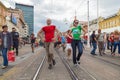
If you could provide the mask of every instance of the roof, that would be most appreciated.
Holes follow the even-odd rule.
[[[6,9],[7,9],[5,5],[0,1],[0,5],[1,5]]]
[[[24,4],[20,3],[16,3],[16,5],[28,6],[29,7],[35,7],[32,5]]]
[[[107,19],[117,16],[117,13],[114,14],[109,16],[104,19]]]

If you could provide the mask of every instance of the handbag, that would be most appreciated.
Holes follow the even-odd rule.
[[[14,62],[15,60],[15,54],[14,50],[10,49],[12,50],[8,51],[8,61],[10,62]]]

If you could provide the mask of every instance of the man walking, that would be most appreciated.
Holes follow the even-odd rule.
[[[98,30],[98,34],[97,38],[98,42],[99,54],[101,57],[104,53],[104,34],[101,33],[101,29]]]
[[[30,37],[31,41],[31,45],[32,53],[34,53],[35,41],[36,39],[33,32]]]
[[[19,43],[19,33],[15,31],[17,30],[14,28],[12,28],[12,32],[11,32],[13,40],[13,49],[16,49],[16,56],[18,56]]]
[[[97,47],[97,42],[95,32],[94,30],[91,36],[91,41],[93,48],[91,52],[92,55],[97,55],[95,54]]]
[[[55,30],[58,34],[59,31],[57,30],[55,25],[51,25],[52,22],[51,19],[47,19],[46,23],[48,24],[42,28],[38,33],[38,35],[41,39],[43,43],[44,42],[45,43],[45,47],[48,59],[49,67],[47,68],[52,69],[52,65],[55,65],[54,53],[53,55],[54,51],[54,43],[56,39],[54,35],[55,35]],[[44,33],[45,37],[41,34]]]
[[[9,49],[13,47],[13,42],[12,37],[10,32],[8,32],[8,27],[9,26],[5,25],[3,26],[2,27],[3,30],[0,34],[0,38],[1,44],[0,44],[2,47],[2,52],[3,60],[3,64],[2,69],[5,69],[8,65],[8,61],[7,54],[8,50],[11,50]]]

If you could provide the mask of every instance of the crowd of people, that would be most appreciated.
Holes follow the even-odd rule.
[[[61,47],[62,47],[64,53],[65,52],[67,56],[68,61],[69,60],[72,59],[73,61],[73,63],[76,67],[79,63],[80,65],[80,59],[83,53],[84,47],[84,41],[82,35],[87,33],[87,31],[85,27],[80,25],[78,20],[74,20],[73,22],[73,26],[67,31],[65,32],[61,32],[57,29],[55,25],[52,25],[52,21],[51,19],[47,19],[46,23],[47,25],[41,28],[41,29],[38,33],[38,37],[40,37],[40,45],[44,45],[44,47],[46,51],[48,60],[48,65],[49,63],[48,69],[52,69],[53,67],[56,63],[54,56],[54,50],[55,48],[58,49]],[[120,32],[116,30],[116,31],[109,33],[111,34],[103,33],[102,34],[101,29],[99,29],[97,35],[94,30],[90,37],[90,44],[92,48],[91,52],[91,55],[97,55],[96,52],[97,47],[98,45],[99,55],[102,56],[106,54],[106,48],[111,51],[111,55],[114,56],[117,48],[118,46],[118,54],[120,57]],[[8,31],[8,27],[9,26],[6,25],[2,26],[3,31],[0,34],[0,51],[2,51],[3,61],[3,69],[7,67],[8,65],[7,52],[11,49],[16,49],[16,56],[18,56],[19,50],[18,51],[20,42],[19,33],[15,31],[17,30],[14,28],[12,28],[12,32],[10,32]],[[34,33],[33,32],[30,36],[31,44],[31,49],[34,54],[34,50],[36,39]]]
[[[58,30],[55,25],[51,25],[52,22],[51,19],[47,19],[46,24],[47,22],[47,26],[45,26],[38,32],[38,36],[39,36],[43,43],[45,43],[46,52],[47,52],[49,67],[47,68],[52,69],[53,64],[55,65],[54,52],[53,53],[54,48],[60,49],[58,48],[62,47],[63,51],[63,52],[67,53],[67,59],[69,60],[72,55],[73,64],[76,66],[78,64],[80,64],[80,59],[82,55],[84,48],[84,40],[82,36],[80,35],[84,34],[83,35],[87,33],[87,32],[86,28],[83,28],[85,27],[80,25],[78,20],[74,20],[73,22],[73,26],[67,31],[62,33],[63,32],[58,31]],[[99,55],[101,56],[105,55],[107,49],[111,51],[111,55],[114,56],[117,48],[118,46],[118,54],[120,57],[120,32],[116,30],[116,31],[109,33],[111,34],[104,33],[106,32],[102,33],[101,30],[101,29],[98,30],[98,34],[94,33],[96,32],[94,30],[90,37],[90,45],[92,48],[91,53],[90,51],[91,55],[97,55],[96,52],[97,47],[98,45]]]
[[[114,31],[109,34],[105,33],[106,32],[102,33],[101,32],[101,29],[99,29],[98,32],[98,34],[96,35],[94,30],[92,34],[90,37],[90,43],[92,47],[91,55],[92,53],[92,55],[96,55],[96,50],[98,45],[99,55],[102,56],[106,54],[105,52],[107,49],[111,51],[111,55],[114,56],[115,56],[116,49],[118,48],[118,56],[120,56],[120,32],[117,30]]]
[[[47,19],[46,23],[48,24],[42,28],[38,33],[38,35],[43,43],[44,43],[48,59],[48,64],[49,64],[48,68],[51,69],[52,69],[53,65],[55,65],[56,61],[55,63],[54,54],[54,48],[60,49],[58,48],[62,47],[63,49],[63,51],[67,53],[67,56],[69,60],[72,53],[73,55],[72,60],[73,58],[73,63],[76,67],[78,63],[79,65],[80,63],[80,59],[82,55],[83,51],[83,44],[81,40],[82,30],[84,33],[85,34],[87,32],[85,28],[80,25],[78,20],[74,20],[72,28],[70,29],[66,32],[62,33],[57,29],[55,25],[52,25],[52,23],[51,19]]]
[[[18,56],[19,54],[19,48],[23,48],[21,47],[26,44],[25,40],[23,40],[23,39],[19,37],[19,34],[13,26],[12,31],[13,32],[9,32],[8,30],[8,26],[7,25],[3,25],[2,27],[2,31],[0,33],[0,54],[3,58],[3,62],[2,69],[3,69],[7,68],[8,64],[8,52],[12,50],[14,51],[15,55],[13,56]],[[33,39],[33,35],[31,38],[31,44],[35,43],[35,40]],[[32,48],[32,52],[34,52],[34,50],[33,46],[31,46]]]

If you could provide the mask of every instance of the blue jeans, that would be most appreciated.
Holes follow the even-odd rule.
[[[93,48],[91,52],[91,54],[95,54],[95,52],[97,48],[97,43],[95,42],[92,43]]]
[[[120,55],[120,42],[119,41],[115,41],[117,42],[114,42],[114,47],[113,52],[114,54],[118,45],[118,52]]]
[[[3,48],[2,50],[3,62],[3,66],[8,66],[8,62],[7,53],[8,49],[7,48]]]
[[[76,64],[77,62],[78,60],[79,62],[81,55],[82,57],[83,49],[83,45],[81,41],[82,40],[72,40],[71,47],[72,45],[73,55],[73,63]],[[76,48],[78,48],[78,55],[76,57]]]

